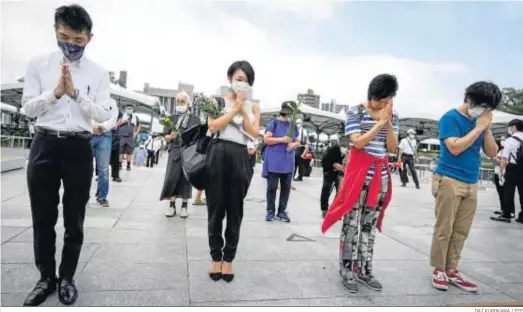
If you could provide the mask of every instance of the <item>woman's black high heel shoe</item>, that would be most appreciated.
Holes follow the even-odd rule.
[[[234,277],[234,274],[232,273],[227,273],[229,274],[223,273],[222,274],[222,278],[225,282],[229,283],[233,281]],[[233,264],[227,263],[231,265]]]
[[[234,274],[222,274],[221,278],[226,282],[228,283],[232,282],[234,278]]]
[[[221,265],[221,261],[220,263],[220,272],[209,272],[209,276],[213,281],[217,281],[221,279],[222,278]],[[217,262],[213,262],[217,264],[219,263]]]
[[[217,281],[221,279],[222,277],[222,273],[220,272],[211,272],[210,271],[209,276],[213,281]]]

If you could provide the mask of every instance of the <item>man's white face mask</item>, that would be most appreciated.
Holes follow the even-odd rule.
[[[409,138],[414,139],[415,138],[415,134],[410,133],[409,136]]]
[[[176,112],[178,113],[182,113],[180,114],[186,113],[188,108],[187,105],[177,105],[176,108]]]
[[[487,108],[483,106],[484,104],[477,105],[471,106],[469,103],[468,112],[471,118],[476,119],[480,117],[487,109]]]

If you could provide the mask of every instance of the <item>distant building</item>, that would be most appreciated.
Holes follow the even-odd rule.
[[[331,102],[321,103],[321,110],[325,111],[332,112],[335,110],[335,101],[329,101]]]
[[[127,71],[120,71],[119,73],[119,77],[117,80],[115,74],[113,71],[110,71],[109,74],[110,78],[110,82],[118,85],[124,88],[127,88]]]
[[[188,93],[192,98],[194,91],[194,85],[182,83],[180,82],[177,89],[168,89],[151,87],[149,83],[145,83],[143,91],[137,91],[148,95],[158,97],[161,105],[164,107],[167,112],[171,114],[174,112],[176,103],[176,96],[179,92],[184,91]]]
[[[325,103],[321,103],[321,109],[325,111],[328,111],[334,113],[339,113],[343,111],[346,112],[348,111],[349,105],[343,104],[338,104],[337,105],[336,100],[332,100],[329,102]]]
[[[349,105],[345,104],[336,104],[334,113],[338,113],[343,112],[341,111],[347,112],[349,108]]]
[[[297,99],[300,102],[311,107],[318,109],[320,109],[320,96],[315,94],[313,90],[312,89],[308,89],[306,93],[302,94],[298,94]]]

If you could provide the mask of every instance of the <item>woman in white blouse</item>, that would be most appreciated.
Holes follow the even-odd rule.
[[[246,61],[237,61],[230,66],[227,72],[227,77],[231,85],[230,90],[224,99],[225,105],[224,109],[225,113],[220,117],[215,119],[208,117],[208,124],[209,130],[216,135],[207,153],[206,171],[209,182],[205,190],[208,212],[208,229],[210,252],[212,259],[210,278],[215,281],[222,279],[230,283],[233,279],[232,262],[235,257],[238,244],[243,213],[243,203],[253,175],[253,169],[250,164],[247,144],[259,135],[260,110],[257,104],[253,104],[247,99],[254,81],[255,75],[252,66]],[[223,220],[226,216],[227,220],[225,232],[225,240],[222,233]]]

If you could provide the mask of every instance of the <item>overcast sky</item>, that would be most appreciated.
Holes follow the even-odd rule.
[[[94,22],[94,37],[86,51],[87,55],[109,70],[117,71],[123,69],[128,70],[128,88],[141,90],[145,81],[155,87],[176,88],[179,81],[194,84],[196,91],[215,93],[219,86],[226,83],[226,70],[233,60],[245,59],[251,62],[256,72],[254,95],[265,106],[275,106],[287,99],[295,99],[297,93],[312,88],[325,102],[335,98],[338,103],[354,105],[365,99],[368,83],[374,75],[386,72],[398,76],[400,88],[394,108],[400,113],[437,115],[462,100],[463,89],[474,80],[492,80],[502,86],[523,87],[523,41],[517,39],[517,34],[523,27],[523,3],[492,3],[470,2],[456,3],[289,1],[231,1],[227,2],[151,0],[141,0],[76,1],[87,9]],[[54,9],[68,1],[2,1],[1,78],[4,84],[24,75],[27,61],[34,56],[57,49],[53,26]]]

